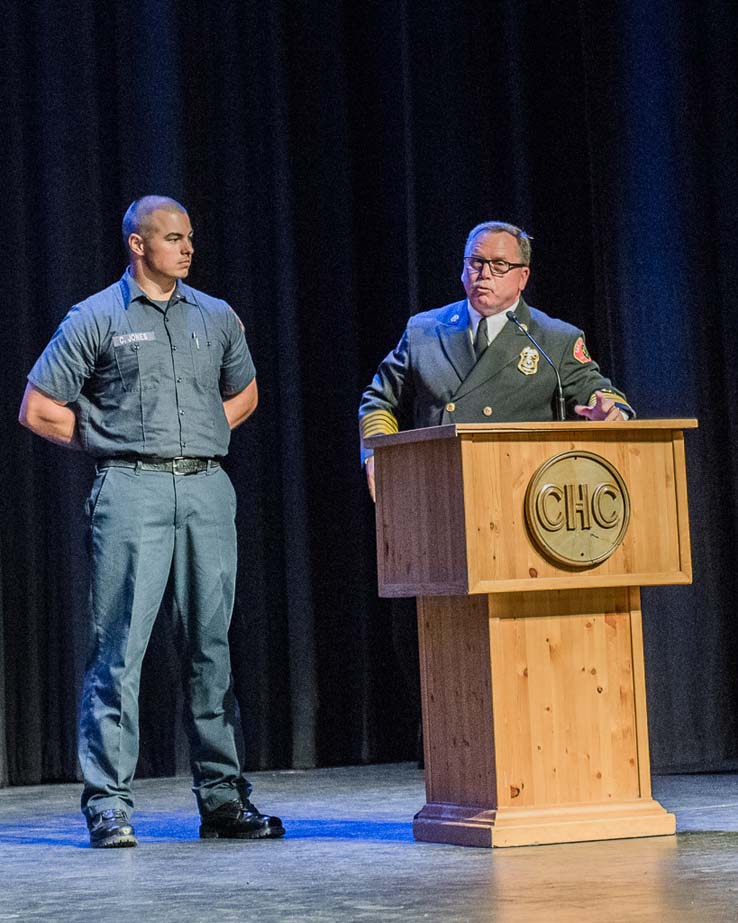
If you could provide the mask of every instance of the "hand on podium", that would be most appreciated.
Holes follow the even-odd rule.
[[[607,396],[602,391],[596,391],[594,395],[596,401],[591,405],[576,405],[574,409],[577,414],[586,418],[592,421],[624,421],[628,419],[612,398]]]

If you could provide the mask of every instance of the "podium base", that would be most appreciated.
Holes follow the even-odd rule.
[[[428,803],[415,817],[413,825],[414,838],[419,841],[478,847],[505,847],[675,835],[677,819],[652,798],[616,804],[576,804],[526,809],[505,807],[490,810],[471,806]]]

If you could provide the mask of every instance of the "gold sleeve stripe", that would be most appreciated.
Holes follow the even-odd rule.
[[[598,392],[608,398],[612,399],[616,404],[630,408],[630,406],[625,395],[613,391],[602,389]],[[593,407],[595,404],[597,399],[595,394],[593,393],[588,402],[588,406]]]
[[[397,418],[391,412],[383,410],[376,410],[368,413],[361,418],[360,423],[360,429],[362,438],[366,438],[377,435],[384,435],[397,433],[399,429]]]

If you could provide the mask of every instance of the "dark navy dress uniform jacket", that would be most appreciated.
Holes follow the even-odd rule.
[[[405,429],[453,423],[548,421],[555,419],[556,378],[552,369],[539,355],[537,359],[530,341],[511,322],[504,327],[477,362],[469,337],[467,300],[411,316],[399,345],[384,359],[361,400],[359,418],[363,437]],[[515,314],[550,357],[559,371],[569,414],[575,404],[588,404],[595,391],[603,391],[631,416],[635,415],[623,393],[615,388],[588,355],[581,330],[533,308],[520,300]]]

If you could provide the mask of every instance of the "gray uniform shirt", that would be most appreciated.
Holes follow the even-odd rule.
[[[71,308],[27,377],[31,383],[49,397],[71,404],[77,416],[80,445],[95,458],[131,455],[165,457],[223,457],[227,452],[231,434],[221,401],[244,390],[256,374],[240,321],[228,305],[179,281],[166,309],[154,305],[127,271],[120,281]]]

